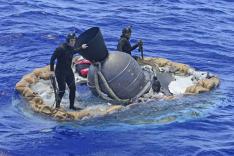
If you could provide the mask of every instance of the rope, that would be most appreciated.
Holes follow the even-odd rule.
[[[94,75],[95,85],[96,90],[99,96],[108,101],[113,101],[113,99],[109,98],[106,94],[102,92],[99,85],[99,81],[97,71],[94,71]]]

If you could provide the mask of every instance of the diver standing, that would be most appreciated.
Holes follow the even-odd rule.
[[[85,43],[79,48],[75,49],[75,45],[77,38],[75,34],[76,33],[71,33],[67,35],[66,42],[64,43],[55,50],[51,57],[50,62],[50,66],[51,76],[56,76],[57,81],[59,90],[58,96],[59,98],[57,103],[56,101],[56,108],[60,108],[60,104],[66,88],[66,83],[69,88],[69,93],[70,109],[77,110],[81,109],[74,106],[75,94],[76,90],[74,74],[71,67],[73,56],[75,54],[81,49],[85,49],[88,47]],[[56,67],[54,73],[54,65],[56,58],[57,60]]]
[[[123,52],[127,53],[131,55],[131,51],[137,48],[137,47],[141,47],[143,44],[142,40],[139,40],[138,43],[134,44],[136,45],[131,46],[130,41],[129,41],[131,36],[132,30],[131,31],[131,26],[129,26],[127,27],[122,29],[122,35],[120,37],[119,42],[118,40],[117,50]]]

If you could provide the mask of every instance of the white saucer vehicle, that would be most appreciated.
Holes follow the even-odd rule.
[[[23,77],[16,85],[16,89],[26,100],[32,109],[34,111],[51,117],[57,120],[63,121],[78,120],[99,116],[104,116],[111,113],[128,109],[128,107],[137,103],[143,104],[148,101],[161,99],[166,100],[179,98],[186,95],[195,95],[201,93],[210,91],[218,86],[220,82],[218,77],[208,72],[202,71],[198,71],[188,65],[174,62],[163,58],[143,58],[135,60],[128,54],[121,52],[108,52],[106,48],[99,28],[95,27],[86,31],[79,36],[77,46],[79,46],[85,43],[90,47],[79,53],[83,56],[78,56],[74,57],[72,65],[78,90],[76,94],[75,106],[81,107],[83,110],[75,111],[69,111],[68,88],[62,100],[60,109],[55,109],[55,98],[54,89],[51,83],[49,72],[49,66],[38,68]],[[86,98],[82,99],[83,94],[87,94]],[[90,65],[87,60],[91,61]],[[79,90],[79,88],[83,88],[83,90]]]

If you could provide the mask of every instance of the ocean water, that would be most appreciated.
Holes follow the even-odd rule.
[[[142,0],[133,0],[129,1],[117,0],[108,1],[102,0],[72,0],[68,1],[62,0],[33,0],[29,1],[23,0],[0,0],[0,127],[0,155],[36,155],[103,156],[154,156],[161,155],[172,156],[184,155],[213,156],[234,155],[234,90],[234,1],[230,0]],[[132,44],[141,38],[144,42],[144,56],[161,57],[188,64],[197,69],[211,72],[219,77],[221,81],[220,86],[211,92],[195,96],[183,97],[175,100],[165,101],[153,101],[136,106],[128,110],[101,117],[72,122],[59,122],[32,112],[28,107],[26,103],[15,90],[15,84],[20,80],[22,76],[30,72],[35,68],[42,67],[48,64],[53,50],[65,40],[66,34],[72,31],[82,32],[91,27],[96,26],[100,27],[109,51],[115,50],[122,28],[129,25],[133,25]],[[133,54],[140,55],[136,50]]]

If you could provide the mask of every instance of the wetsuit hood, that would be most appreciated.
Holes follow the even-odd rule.
[[[131,28],[133,27],[129,26],[122,29],[122,34],[131,33],[132,32]]]
[[[126,27],[122,29],[122,33],[121,37],[124,37],[128,39],[129,41],[130,37],[131,36],[127,35],[132,33],[131,26],[127,26],[129,27]]]
[[[75,33],[69,33],[66,38],[66,42],[69,43],[70,39],[76,39],[77,38]]]

